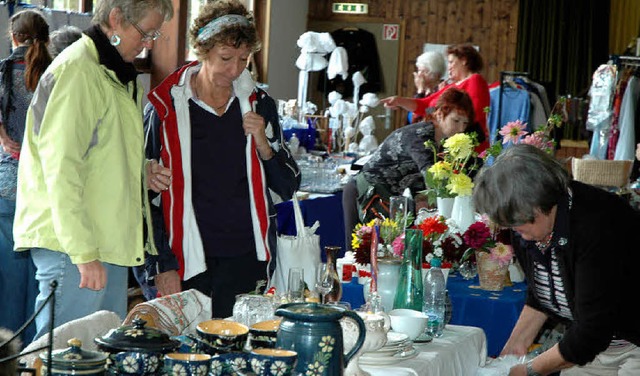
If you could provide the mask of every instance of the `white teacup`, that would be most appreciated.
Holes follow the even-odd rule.
[[[389,316],[391,321],[391,328],[396,332],[407,334],[410,340],[414,340],[424,332],[426,328],[428,320],[427,316],[422,312],[409,309],[394,309],[389,312]]]

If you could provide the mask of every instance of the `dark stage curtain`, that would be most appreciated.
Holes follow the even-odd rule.
[[[546,87],[551,103],[560,95],[568,95],[585,97],[590,87],[592,74],[600,64],[604,64],[608,59],[610,0],[520,0],[519,20],[515,70],[530,72],[530,78],[542,84]]]

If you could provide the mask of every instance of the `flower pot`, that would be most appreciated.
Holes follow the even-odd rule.
[[[491,291],[502,291],[508,271],[509,264],[507,263],[502,265],[497,261],[492,259],[489,253],[475,251],[478,274],[481,289]]]
[[[449,198],[437,197],[436,199],[438,211],[438,214],[443,216],[446,218],[451,218],[453,206],[455,199],[456,198]]]

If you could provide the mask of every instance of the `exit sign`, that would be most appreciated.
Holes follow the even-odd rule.
[[[333,13],[359,14],[368,14],[368,4],[360,3],[333,3],[332,9]]]

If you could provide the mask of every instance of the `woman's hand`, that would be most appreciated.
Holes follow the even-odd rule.
[[[6,153],[14,155],[20,152],[21,145],[9,137],[4,126],[0,124],[0,144]]]
[[[165,167],[161,165],[155,160],[149,160],[146,165],[146,178],[147,188],[159,193],[164,190],[168,189],[171,183],[172,173],[170,169]]]
[[[509,376],[527,376],[527,373],[526,364],[519,364],[510,368],[508,375]]]
[[[416,101],[412,98],[403,97],[397,96],[392,96],[383,99],[379,102],[383,103],[385,108],[397,109],[399,107],[412,112],[416,110],[417,106]]]
[[[160,296],[165,296],[174,294],[182,291],[180,277],[176,270],[170,270],[159,274],[154,277],[156,287]]]
[[[638,160],[640,160],[640,143],[638,143],[637,146],[636,150],[636,154],[635,155]]]
[[[88,288],[95,291],[102,290],[106,286],[107,280],[107,276],[106,271],[102,263],[98,259],[87,263],[77,264],[77,267],[80,273],[81,277],[80,281],[79,288]]]
[[[254,112],[247,112],[243,117],[243,128],[246,135],[252,135],[256,144],[256,147],[262,159],[267,160],[272,158],[274,154],[273,150],[266,135],[265,128],[265,121],[263,117]]]
[[[425,93],[427,85],[427,80],[423,71],[418,71],[417,72],[413,72],[414,83],[416,90],[416,94],[421,94]]]

